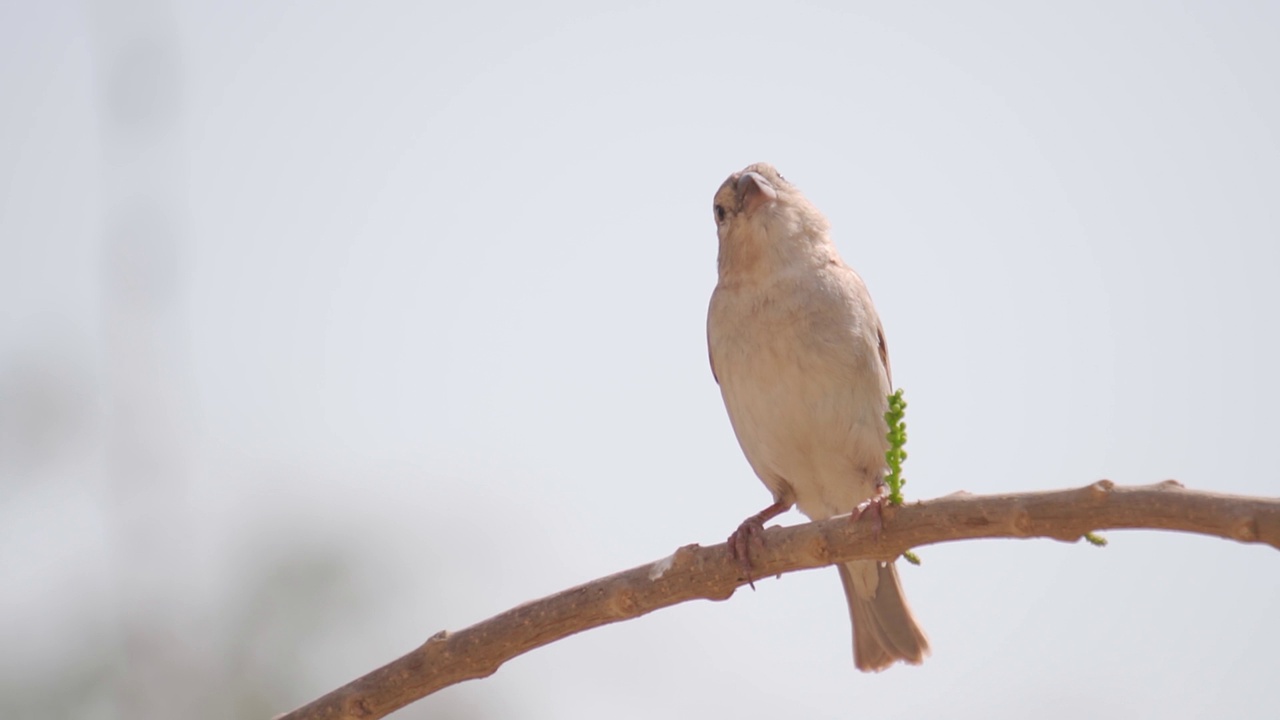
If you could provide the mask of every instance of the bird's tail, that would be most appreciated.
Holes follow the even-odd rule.
[[[874,561],[855,561],[837,565],[847,598],[853,627],[853,643],[855,664],[859,670],[871,672],[885,669],[897,661],[919,664],[929,652],[928,640],[918,625],[906,602],[894,563],[885,563]]]

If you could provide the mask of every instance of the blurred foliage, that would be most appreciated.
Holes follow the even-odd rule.
[[[187,718],[270,717],[290,708],[281,707],[282,699],[303,697],[306,688],[315,684],[300,661],[307,649],[353,613],[350,562],[340,554],[319,548],[299,548],[243,577],[227,606],[215,612],[214,622],[197,622],[196,611],[156,614],[149,618],[125,612],[118,624],[67,621],[74,626],[91,628],[80,635],[73,654],[59,659],[42,678],[0,677],[0,717],[18,720],[54,720],[62,718],[171,717],[174,711]],[[87,614],[109,598],[97,597],[82,605]]]
[[[124,534],[112,543],[120,555],[107,569],[105,592],[85,593],[46,611],[40,625],[62,628],[73,640],[61,649],[8,647],[0,667],[0,717],[4,720],[45,720],[115,718],[271,718],[353,679],[334,667],[334,651],[368,652],[369,647],[351,648],[352,637],[385,616],[382,596],[359,582],[359,571],[375,563],[359,549],[324,535],[322,530],[288,533],[235,529],[241,548],[248,533],[250,551],[234,562],[215,596],[181,599],[191,560],[181,554],[151,556],[150,549],[174,532],[198,532],[182,524],[183,508],[165,506],[166,501],[182,494],[135,479],[111,481],[142,484],[98,506],[107,527]],[[16,528],[17,513],[31,512],[26,496],[40,494],[52,477],[65,486],[96,487],[113,474],[110,468],[67,461],[95,457],[87,448],[101,442],[105,424],[93,413],[91,376],[66,357],[31,349],[0,357],[0,428],[2,432],[0,527]],[[397,713],[397,717],[483,718],[487,710],[461,696],[432,697]],[[94,532],[87,528],[60,527],[67,520],[55,502],[36,509],[58,533]],[[85,572],[94,560],[86,557],[78,567],[50,567],[48,577]],[[38,555],[42,550],[38,540],[17,536],[16,541]],[[12,630],[31,623],[32,618],[0,617]],[[170,485],[188,483],[180,471],[163,480]],[[52,494],[70,504],[78,500],[74,492]],[[6,595],[20,599],[24,588],[9,585]],[[418,639],[406,637],[404,645],[410,648]]]

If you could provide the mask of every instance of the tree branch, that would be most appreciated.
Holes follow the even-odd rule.
[[[1136,487],[1117,487],[1105,480],[1075,490],[979,496],[962,493],[884,510],[884,529],[876,539],[869,522],[849,522],[848,516],[765,532],[766,549],[752,554],[757,577],[766,577],[858,559],[893,559],[912,547],[969,539],[1045,537],[1074,543],[1086,532],[1114,529],[1159,529],[1201,534],[1280,548],[1280,500],[1188,491],[1175,481]],[[655,610],[695,599],[724,600],[746,582],[724,544],[704,548],[695,544],[681,547],[671,556],[530,602],[452,634],[444,630],[410,653],[276,720],[332,720],[352,718],[379,718],[447,686],[493,674],[504,662],[531,650],[588,629],[640,616]]]

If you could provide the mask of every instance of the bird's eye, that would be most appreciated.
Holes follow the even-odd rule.
[[[714,208],[717,222],[723,222],[726,216],[726,212],[725,207],[717,203]]]

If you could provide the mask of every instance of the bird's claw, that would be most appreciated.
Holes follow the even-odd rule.
[[[728,545],[731,557],[735,559],[742,570],[750,587],[754,590],[750,552],[753,548],[760,551],[764,550],[763,530],[763,521],[757,515],[743,521],[740,525],[728,538]]]
[[[884,524],[883,519],[883,508],[886,498],[885,494],[879,494],[860,503],[850,515],[851,522],[856,522],[862,518],[864,514],[872,515],[873,531],[873,537],[878,543],[880,539]]]

